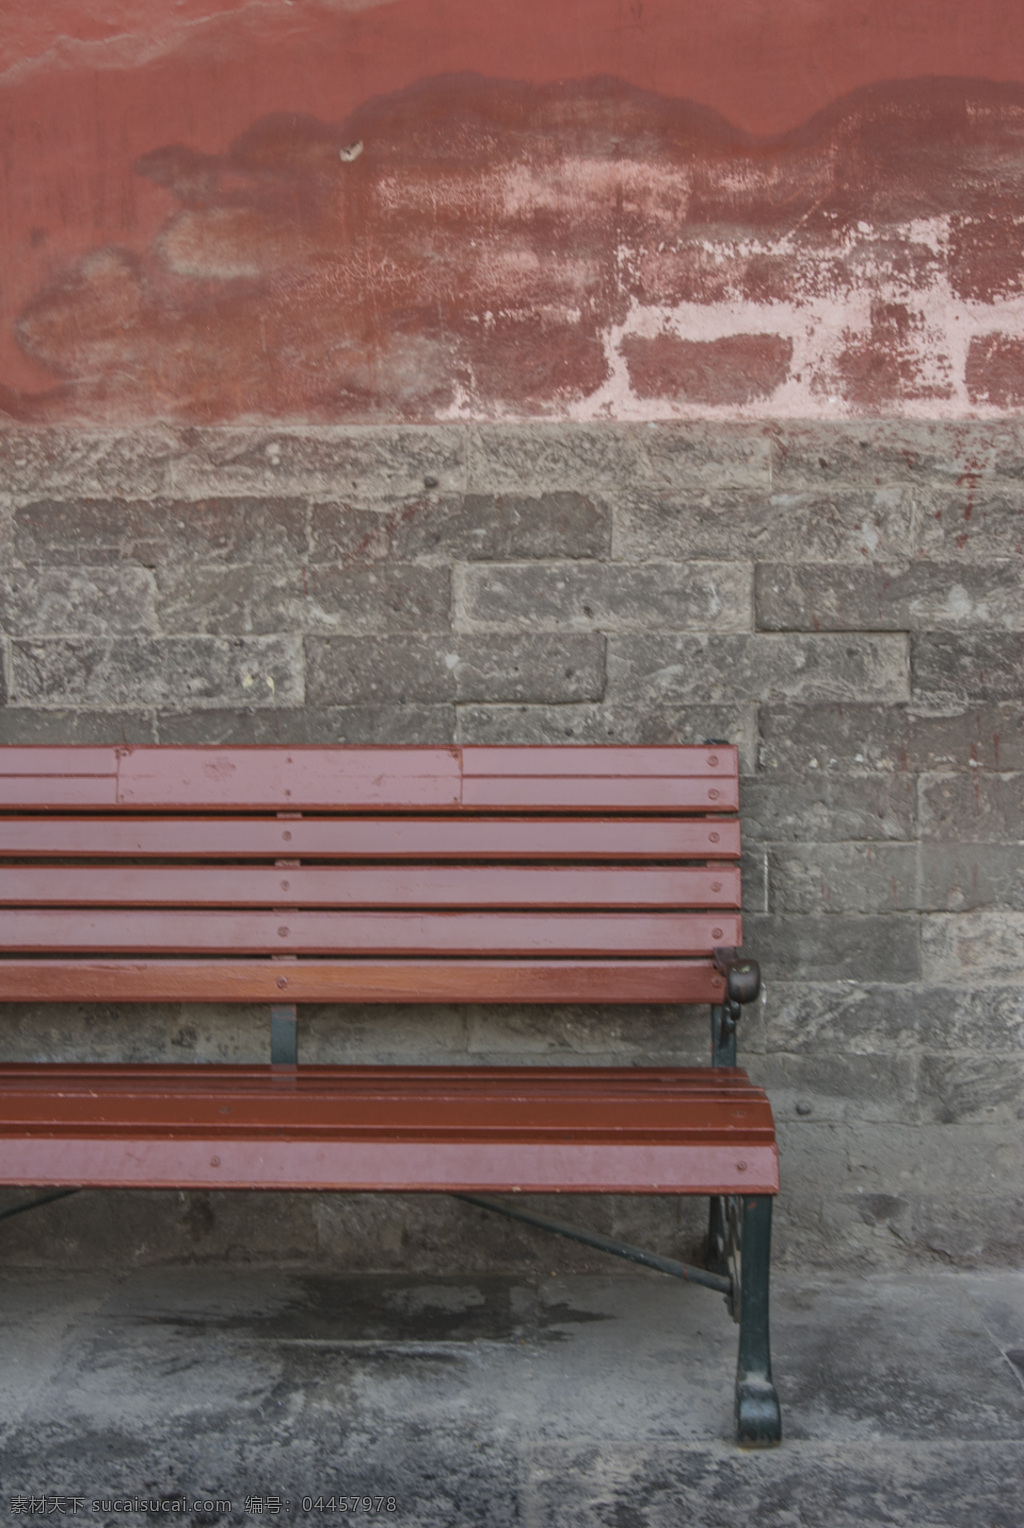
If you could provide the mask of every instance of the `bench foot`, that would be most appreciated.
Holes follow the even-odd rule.
[[[769,1329],[769,1277],[772,1198],[768,1195],[744,1195],[739,1203],[738,1312],[740,1329],[736,1393],[736,1434],[739,1445],[745,1448],[763,1448],[775,1446],[781,1441],[781,1412],[771,1373]]]
[[[735,1412],[737,1444],[745,1449],[776,1447],[781,1442],[781,1412],[777,1393],[770,1381],[748,1379],[737,1382]]]

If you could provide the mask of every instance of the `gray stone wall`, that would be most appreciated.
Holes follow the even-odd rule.
[[[778,1256],[845,1268],[911,1258],[994,1263],[1020,1256],[1022,1203],[1024,675],[1024,425],[819,423],[802,425],[511,426],[99,433],[12,429],[0,436],[1,601],[4,689],[0,741],[143,742],[737,741],[742,756],[747,948],[765,969],[765,1002],[743,1020],[741,1056],[774,1100],[784,1154]],[[296,1257],[359,1266],[494,1266],[540,1258],[551,1267],[595,1262],[441,1197],[88,1194],[4,1225],[8,1258]],[[706,1011],[446,1008],[309,1010],[301,1028],[305,1059],[602,1062],[698,1061],[707,1055]],[[0,1053],[7,1059],[264,1059],[268,1021],[259,1010],[8,1006],[0,1017]],[[702,1210],[660,1199],[589,1201],[560,1211],[685,1255],[700,1242]]]

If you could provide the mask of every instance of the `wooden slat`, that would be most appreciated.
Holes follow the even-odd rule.
[[[363,810],[382,807],[398,810],[507,808],[511,810],[734,810],[736,805],[736,749],[580,747],[546,749],[524,748],[293,748],[140,747],[111,750],[84,748],[18,748],[0,752],[0,803],[23,808],[114,804],[101,784],[117,770],[116,804],[127,808],[199,809]]]
[[[70,1092],[93,1093],[97,1079],[108,1079],[112,1093],[183,1089],[198,1097],[221,1088],[226,1078],[240,1095],[251,1093],[320,1093],[383,1096],[519,1096],[528,1083],[535,1098],[576,1097],[580,1091],[640,1099],[655,1091],[659,1097],[768,1100],[764,1088],[750,1079],[744,1068],[726,1067],[711,1070],[703,1066],[566,1066],[439,1064],[342,1064],[310,1065],[285,1075],[260,1063],[193,1063],[129,1062],[115,1065],[101,1062],[4,1062],[0,1064],[0,1092],[52,1092],[52,1079],[57,1076]]]
[[[71,1135],[6,1139],[0,1158],[0,1183],[11,1185],[235,1190],[244,1189],[386,1191],[618,1193],[704,1195],[777,1194],[778,1162],[775,1146],[713,1144],[496,1142],[362,1142],[237,1140],[222,1142],[125,1138],[81,1140]]]
[[[508,956],[528,954],[660,956],[709,953],[715,946],[740,946],[740,919],[734,913],[677,913],[366,912],[247,912],[125,909],[80,911],[61,908],[44,910],[0,909],[0,948],[13,952],[228,953],[378,954],[433,955],[454,954]]]
[[[273,869],[268,867],[226,868],[206,865],[177,868],[16,866],[0,869],[0,905],[74,907],[113,905],[132,907],[271,907],[283,905],[306,907],[595,908],[739,908],[739,872],[730,866],[707,869],[584,868],[500,866],[427,866]]]
[[[646,777],[730,776],[738,773],[738,750],[733,746],[660,746],[622,747],[601,745],[549,746],[490,746],[473,745],[462,748],[463,771],[464,777],[490,776],[506,778],[521,776],[543,777],[566,776],[576,779],[592,777],[621,777],[631,779]]]
[[[0,820],[0,856],[38,857],[273,858],[277,857],[322,858],[659,860],[736,858],[740,851],[739,821],[662,818],[570,819],[546,818],[538,823],[518,818],[471,817],[438,819],[394,818],[308,818],[282,821],[276,818],[65,818],[14,817]]]
[[[114,748],[50,745],[31,746],[5,745],[0,747],[0,775],[48,777],[61,776],[115,776],[117,771],[117,754]]]
[[[206,1137],[225,1137],[257,1130],[299,1137],[458,1139],[548,1139],[585,1132],[591,1139],[642,1140],[695,1137],[750,1142],[773,1139],[772,1116],[765,1094],[734,1068],[725,1079],[710,1070],[592,1069],[510,1068],[510,1077],[493,1068],[305,1066],[284,1085],[266,1066],[38,1065],[0,1067],[0,1137],[67,1126],[84,1133],[119,1129],[151,1134],[196,1128]]]
[[[501,960],[487,959],[299,960],[285,963],[268,960],[29,958],[0,958],[0,1001],[151,1002],[289,1002],[432,1003],[479,1002],[528,1004],[582,1002],[625,1004],[718,1002],[725,984],[708,959],[652,960],[567,959]]]
[[[738,783],[734,776],[709,779],[696,777],[679,778],[543,777],[527,776],[503,777],[480,776],[464,779],[461,804],[467,809],[551,811],[607,811],[617,809],[628,812],[667,811],[718,812],[738,809]]]
[[[116,805],[116,781],[114,776],[18,776],[9,775],[0,777],[0,806],[16,809],[112,807]]]
[[[457,807],[461,780],[458,755],[454,749],[266,748],[138,748],[125,753],[119,762],[118,801],[122,806],[176,808],[357,809],[372,806],[401,809]]]

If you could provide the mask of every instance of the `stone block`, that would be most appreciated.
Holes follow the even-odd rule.
[[[354,634],[385,631],[445,631],[451,620],[450,572],[447,568],[386,565],[351,569],[328,565],[298,567],[257,565],[195,568],[180,562],[157,570],[160,622],[164,631],[224,634],[295,632]]]
[[[917,1195],[913,1200],[914,1241],[955,1266],[978,1267],[1008,1266],[1016,1272],[1024,1261],[1024,1199],[1019,1195],[982,1196],[977,1193],[954,1199],[941,1193],[934,1195]]]
[[[765,913],[770,910],[768,900],[768,861],[766,851],[759,845],[745,847],[741,857],[742,893],[744,911],[748,913]]]
[[[741,811],[746,842],[805,841],[828,843],[845,840],[904,841],[916,837],[916,781],[907,775],[881,775],[864,778],[812,775],[804,780],[752,779],[741,781]]]
[[[610,1235],[625,1243],[661,1251],[663,1255],[679,1257],[688,1262],[697,1262],[704,1252],[707,1230],[706,1208],[699,1198],[675,1195],[609,1195],[611,1214]],[[565,1213],[564,1204],[557,1203],[557,1196],[551,1196],[555,1201],[548,1212],[553,1218],[561,1218]],[[583,1223],[582,1212],[576,1211],[569,1217],[577,1224]],[[593,1225],[594,1221],[588,1217],[585,1224]]]
[[[879,913],[914,910],[919,906],[917,880],[917,846],[910,843],[853,843],[777,844],[768,851],[768,893],[770,910],[776,914],[851,913]]]
[[[159,743],[191,746],[272,744],[299,745],[309,742],[309,726],[312,713],[305,707],[285,707],[265,709],[247,708],[226,708],[162,710],[156,713],[155,722]]]
[[[301,642],[292,637],[242,637],[230,639],[203,636],[152,638],[123,636],[106,640],[99,638],[55,639],[48,641],[17,640],[11,643],[11,700],[18,705],[102,708],[175,707],[204,708],[296,706],[303,701],[303,672]]]
[[[1024,911],[1024,857],[1018,843],[948,844],[925,843],[919,849],[918,904],[921,910],[959,912],[988,907]]]
[[[368,1270],[367,1308],[380,1309],[381,1270],[397,1269],[419,1273],[444,1274],[453,1270],[453,1247],[459,1248],[457,1266],[461,1277],[508,1269],[536,1270],[538,1241],[541,1234],[442,1194],[353,1194],[312,1196],[320,1256],[332,1269]],[[544,1244],[545,1272],[555,1268],[585,1270],[598,1254],[549,1238]],[[586,1201],[578,1207],[579,1216],[591,1225],[611,1218],[611,1205],[598,1205],[596,1215],[590,1216],[590,1196],[582,1196]],[[559,1214],[559,1206],[545,1205],[548,1214]],[[452,1497],[445,1492],[439,1500],[449,1504]],[[538,1209],[546,1196],[538,1196]],[[364,1318],[359,1330],[367,1330]]]
[[[154,743],[158,741],[155,715],[150,711],[36,709],[32,707],[0,706],[0,745],[76,744],[105,745]]]
[[[609,743],[630,741],[600,703],[579,703],[567,705],[481,705],[467,704],[458,706],[456,741],[468,744],[580,743]]]
[[[863,979],[832,982],[788,980],[784,977],[764,984],[764,1018],[767,1051],[808,1054],[823,1048],[840,1055],[870,1054],[901,1055],[915,1044],[924,1012],[930,1014],[935,1036],[959,1034],[970,1027],[970,1017],[957,1026],[953,1018],[954,995],[949,988],[923,989],[915,984],[891,984]],[[1023,1010],[1017,1024],[1024,1023]]]
[[[125,565],[110,567],[78,567],[13,569],[0,576],[0,628],[15,637],[87,636],[129,632],[154,632],[157,628],[154,576],[149,569]]]
[[[871,1228],[882,1228],[900,1243],[909,1244],[913,1238],[913,1215],[916,1197],[874,1193],[856,1193],[843,1196],[842,1204],[851,1210],[862,1224]],[[840,1218],[836,1213],[836,1222]]]
[[[272,566],[290,562],[301,564],[308,559],[307,507],[303,499],[208,498],[194,500],[56,499],[33,501],[15,512],[14,548],[17,558],[28,565],[103,565],[129,561],[152,567],[186,563],[266,563]]]
[[[5,1003],[1,1041],[3,1062],[43,1064],[57,1057],[72,1063],[204,1063],[259,1064],[269,1059],[269,1016],[263,1005],[134,1003],[128,1010],[117,1004],[58,1003]]]
[[[305,639],[307,668],[306,685],[307,704],[317,707],[350,706],[354,704],[416,703],[453,701],[457,695],[453,671],[460,659],[452,641],[442,638],[397,636],[360,639],[311,637]]]
[[[1024,634],[991,632],[981,636],[930,633],[914,635],[911,640],[911,680],[914,697],[931,696],[973,702],[1015,700],[1024,692]]]
[[[869,1275],[906,1264],[909,1247],[913,1244],[913,1215],[918,1196],[908,1191],[906,1195],[853,1189],[827,1192],[821,1197],[817,1225],[798,1220],[790,1237],[789,1262],[794,1267],[799,1264],[801,1241],[808,1246],[811,1265],[840,1267]]]
[[[180,449],[180,437],[173,429],[97,430],[72,426],[67,428],[21,428],[6,424],[0,435],[0,479],[5,493],[22,499],[54,494],[155,496],[166,489],[169,463]]]
[[[519,705],[460,706],[458,716],[458,741],[468,743],[537,743],[548,742],[672,744],[700,743],[709,738],[738,744],[741,771],[754,770],[756,725],[755,708],[751,705],[736,707],[714,705],[631,707],[625,702],[612,705],[539,706]]]
[[[705,1007],[540,1005],[491,1007],[467,1005],[468,1048],[475,1064],[578,1065],[583,1057],[589,1065],[699,1065],[708,1063],[710,1048],[709,1010]]]
[[[968,774],[924,774],[920,781],[919,821],[922,839],[958,843],[1016,844],[1024,838],[1024,773],[992,775],[975,770]]]
[[[752,628],[752,570],[749,564],[708,562],[631,564],[547,562],[533,565],[502,564],[459,570],[455,581],[459,624],[487,628],[501,627],[523,630],[691,631],[746,632]]]
[[[184,744],[386,744],[395,743],[446,744],[454,741],[455,709],[450,705],[384,704],[373,706],[256,710],[225,710],[162,712],[156,718],[160,742]]]
[[[896,635],[756,633],[730,636],[614,636],[610,639],[608,663],[609,695],[613,703],[627,697],[634,703],[726,702],[791,699],[900,701],[908,697],[909,676],[906,637]]]
[[[856,1192],[856,1185],[851,1182],[847,1151],[847,1126],[839,1120],[814,1120],[786,1113],[776,1119],[780,1161],[780,1177],[784,1173],[784,1187],[776,1203],[784,1218],[792,1223],[820,1222],[824,1203],[842,1193]],[[811,1253],[806,1237],[798,1237],[793,1250],[798,1257]],[[826,1248],[819,1245],[820,1253],[827,1257]]]
[[[644,426],[616,424],[565,424],[533,423],[529,425],[479,425],[469,428],[467,439],[467,487],[472,493],[529,495],[566,490],[585,494],[621,491],[622,484],[632,482],[645,468]]]
[[[303,1004],[299,1011],[298,1039],[300,1065],[407,1065],[436,1064],[457,1065],[467,1060],[467,1009],[461,1005],[391,1005],[371,1004],[329,1005]]]
[[[946,1203],[967,1198],[1006,1198],[1019,1191],[1024,1164],[1024,1148],[1019,1131],[1009,1136],[1003,1124],[972,1120],[959,1124],[890,1124],[882,1131],[872,1124],[851,1122],[845,1126],[851,1185],[864,1191],[904,1195],[910,1193],[942,1197]]]
[[[893,486],[812,493],[764,493],[688,489],[676,483],[669,492],[651,492],[640,482],[619,495],[615,511],[614,556],[624,560],[709,558],[820,563],[863,563],[865,558],[894,560],[911,556],[913,510],[910,490]]]
[[[106,1190],[72,1197],[47,1207],[45,1214],[20,1216],[10,1223],[5,1251],[8,1260],[51,1272],[60,1263],[78,1280],[84,1268],[110,1267],[119,1281],[128,1266],[137,1269],[180,1262],[185,1258],[272,1263],[292,1259],[307,1264],[318,1256],[313,1195],[281,1193],[269,1194]]]
[[[919,1042],[925,1052],[932,1054],[951,1051],[1018,1057],[1024,1048],[1024,988],[1015,983],[1008,985],[986,985],[975,988],[939,984],[923,987],[918,996],[917,1006]]]
[[[605,646],[603,637],[594,635],[485,637],[460,634],[455,642],[459,660],[453,669],[457,700],[474,702],[506,702],[520,700],[560,703],[601,699],[605,685]]]
[[[390,704],[324,708],[308,711],[307,740],[312,743],[445,745],[456,741],[456,706],[443,704],[429,705]]]
[[[1014,703],[973,705],[955,702],[934,713],[904,705],[840,704],[763,706],[760,711],[761,767],[768,773],[802,776],[818,771],[851,774],[902,771],[1024,770],[1024,707]]]
[[[764,563],[756,569],[755,595],[757,627],[764,630],[860,630],[883,631],[995,628],[1021,630],[1024,622],[1020,560],[962,565],[943,562],[879,563],[845,566],[834,563]]]
[[[937,481],[954,484],[1000,475],[1024,455],[1024,438],[1018,421],[953,422],[904,420],[788,424],[773,428],[772,485],[786,488],[838,483],[906,483],[919,488]]]
[[[932,492],[925,501],[917,535],[916,555],[930,560],[959,562],[967,575],[971,563],[987,564],[997,559],[1009,559],[1019,564],[1024,548],[1024,497],[1018,484],[984,481],[941,492]]]
[[[342,492],[380,498],[419,494],[427,484],[458,493],[464,487],[466,431],[458,426],[325,427],[294,429],[259,426],[244,428],[191,429],[184,435],[182,445],[170,463],[171,490],[188,497],[210,494],[299,495],[332,495]]]
[[[751,1058],[747,1069],[753,1080],[767,1089],[776,1120],[819,1122],[871,1121],[881,1124],[904,1122],[916,1114],[915,1057],[876,1053],[836,1054],[831,1048],[824,1048],[799,1054],[770,1054]]]
[[[922,918],[922,959],[929,981],[984,985],[1024,980],[1024,912],[995,909],[981,909],[973,912],[928,914]]]
[[[747,1065],[745,1058],[763,1054],[770,1050],[765,1017],[764,987],[761,996],[754,1004],[745,1006],[742,1012],[738,1035],[738,1041],[741,1067]]]
[[[922,1055],[919,1063],[918,1088],[922,1117],[941,1125],[973,1120],[995,1123],[1003,1122],[1012,1130],[1019,1130],[1019,1123],[1024,1117],[1024,1052],[1013,1055],[991,1055],[986,1048],[956,1054]]]
[[[801,915],[751,914],[744,918],[744,949],[759,960],[766,980],[834,982],[842,980],[901,983],[921,979],[921,959],[918,916],[906,912],[886,915]]]
[[[559,703],[599,699],[604,689],[604,650],[602,637],[588,635],[491,637],[463,634],[446,638],[433,635],[420,637],[306,638],[308,700],[314,706],[349,705],[392,701],[543,702]]]
[[[611,514],[607,505],[574,490],[541,492],[535,495],[475,493],[445,498],[430,494],[375,507],[345,501],[313,504],[311,512],[312,559],[358,566],[379,561],[446,560],[470,561],[518,558],[594,558],[608,555],[611,541]]]
[[[653,484],[674,488],[681,484],[719,490],[734,487],[768,490],[771,480],[772,445],[769,435],[760,426],[710,425],[697,421],[671,421],[648,424],[641,432],[642,468],[645,479]]]

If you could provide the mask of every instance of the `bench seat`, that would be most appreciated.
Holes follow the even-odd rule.
[[[0,1183],[165,1188],[567,1191],[692,1194],[775,1193],[778,1183],[773,1124],[766,1095],[741,1070],[493,1067],[275,1067],[127,1065],[11,1066],[0,1067]]]

